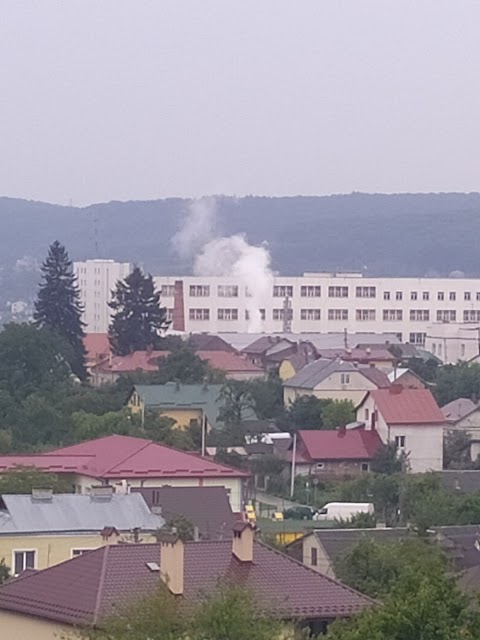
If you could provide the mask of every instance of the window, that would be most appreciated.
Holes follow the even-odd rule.
[[[259,312],[261,320],[264,321],[266,317],[265,309],[258,309],[257,311]],[[250,320],[251,316],[251,314],[249,310],[247,310],[249,309],[245,310],[245,320]]]
[[[218,320],[233,321],[238,320],[238,309],[234,308],[227,308],[223,309],[219,308],[217,312],[217,316]]]
[[[316,469],[320,469],[319,470],[324,468],[324,463],[322,462],[318,462],[320,463],[316,463]]]
[[[329,309],[328,312],[328,319],[331,320],[348,320],[348,310],[346,309]]]
[[[454,310],[438,310],[437,313],[436,319],[440,322],[455,322],[456,320],[456,311]]]
[[[351,383],[350,382],[350,374],[341,373],[341,383],[342,385]]]
[[[273,320],[283,320],[285,315],[285,310],[282,308],[276,308],[278,309],[273,309],[273,311],[272,316]]]
[[[192,297],[209,297],[210,295],[210,286],[208,285],[191,285],[189,289],[190,295]]]
[[[364,416],[365,422],[368,422],[369,418],[369,409],[367,408],[365,408]]]
[[[71,552],[71,556],[72,558],[80,556],[96,548],[97,547],[93,547],[91,548],[86,548],[72,549]]]
[[[436,344],[434,343],[432,343],[432,354],[435,355],[436,355]]]
[[[328,289],[328,296],[331,298],[347,298],[348,296],[348,287],[346,286],[329,286]]]
[[[221,297],[238,297],[238,286],[234,285],[218,285],[218,296]]]
[[[441,357],[442,357],[442,345],[440,342],[438,345],[438,356]]]
[[[464,300],[466,301],[470,301],[471,299],[471,292],[464,292]]]
[[[466,322],[480,322],[480,311],[478,310],[465,310],[463,313],[463,321]]]
[[[356,297],[359,298],[375,298],[376,296],[376,287],[358,286],[356,288]]]
[[[461,357],[464,358],[465,356],[465,344],[462,343],[461,346]]]
[[[395,297],[397,301],[401,301],[403,298],[403,293],[401,291],[397,291]]]
[[[401,310],[389,309],[384,309],[383,312],[383,320],[386,321],[402,321],[403,317],[403,311]]]
[[[166,319],[168,322],[172,322],[173,318],[173,308],[167,308],[166,311]]]
[[[451,301],[455,301],[456,299],[456,292],[450,292],[449,295],[449,300]]]
[[[301,320],[320,320],[321,318],[321,310],[319,309],[301,309],[300,316],[301,314]]]
[[[476,295],[476,300],[479,301],[480,301],[480,292],[477,292]]]
[[[405,448],[406,441],[406,437],[403,435],[399,435],[401,436],[395,436],[395,444],[397,448]]]
[[[441,292],[441,291],[437,293],[437,298],[439,301],[443,301],[444,299],[444,292]]]
[[[418,297],[418,295],[416,291],[412,291],[410,295],[410,299],[413,301],[417,301]]]
[[[429,293],[429,292],[424,291],[422,295],[422,299],[425,301],[429,301],[430,298]]]
[[[361,471],[364,472],[368,472],[369,470],[369,463],[365,462],[363,463],[361,463]]]
[[[173,297],[175,292],[175,286],[173,285],[162,285],[161,288],[161,296],[164,297]]]
[[[36,550],[19,550],[13,552],[13,559],[14,573],[16,576],[28,568],[34,569],[36,562]]]
[[[376,316],[376,313],[374,309],[357,309],[356,312],[356,320],[359,321],[374,321]]]
[[[208,308],[202,309],[204,308],[193,308],[189,309],[189,319],[192,320],[209,320],[210,318],[210,311]]]
[[[383,299],[386,300],[390,300],[390,291],[384,291],[383,295]]]
[[[273,287],[273,297],[292,297],[293,295],[293,286],[277,285]]]
[[[423,346],[425,344],[426,334],[427,333],[410,333],[409,338],[409,340],[410,344]]]
[[[318,566],[318,551],[316,547],[312,547],[311,550],[311,566]]]
[[[321,295],[321,287],[319,286],[312,286],[308,285],[310,286],[301,286],[301,288],[300,293],[301,297],[320,297]]]
[[[413,321],[429,321],[430,319],[430,312],[427,310],[410,310],[410,320]]]

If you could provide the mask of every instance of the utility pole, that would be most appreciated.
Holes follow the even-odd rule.
[[[295,431],[293,435],[292,459],[291,472],[291,478],[290,497],[293,498],[294,492],[295,479],[296,463],[297,438],[297,431]]]

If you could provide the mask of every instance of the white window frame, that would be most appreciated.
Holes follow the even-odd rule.
[[[406,445],[406,436],[404,435],[399,435],[395,436],[395,444],[398,449],[405,449]]]
[[[301,310],[301,320],[308,321],[317,321],[321,320],[321,310],[319,309],[305,308]]]
[[[11,563],[12,571],[12,575],[18,576],[20,574],[15,572],[15,564],[16,566],[15,557],[18,552],[23,554],[30,553],[34,553],[34,567],[25,567],[26,562],[26,558],[24,557],[22,572],[26,570],[27,568],[31,568],[36,570],[38,565],[38,549],[34,548],[16,548],[12,550],[12,565]]]
[[[317,285],[302,285],[300,289],[300,296],[303,297],[321,297],[321,286]]]
[[[344,385],[350,384],[350,374],[346,373],[341,373],[341,384]]]

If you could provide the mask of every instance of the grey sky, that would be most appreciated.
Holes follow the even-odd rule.
[[[476,0],[41,0],[0,0],[0,194],[64,203],[84,204],[97,201],[217,194],[324,194],[354,191],[470,191],[479,189],[480,125],[480,2]]]

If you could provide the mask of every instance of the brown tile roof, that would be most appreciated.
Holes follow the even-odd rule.
[[[201,539],[212,539],[231,538],[231,528],[234,520],[228,496],[224,487],[177,487],[165,486],[155,488],[154,487],[132,488],[131,492],[137,492],[142,495],[149,508],[161,507],[161,514],[167,521],[175,517],[182,516],[198,528]]]
[[[191,334],[188,339],[188,343],[194,350],[213,351],[220,351],[236,353],[236,349],[229,343],[219,336],[215,335],[199,333],[201,334]]]
[[[376,430],[356,429],[318,430],[302,430],[298,431],[299,439],[298,453],[310,461],[338,460],[370,460],[383,444]]]
[[[160,544],[130,544],[105,546],[55,566],[0,586],[0,609],[11,611],[74,625],[92,625],[109,616],[127,604],[153,592],[160,579],[159,572],[151,570],[146,563],[160,563]],[[352,616],[373,602],[361,594],[304,566],[295,560],[258,542],[254,543],[253,562],[243,563],[233,555],[231,541],[190,542],[185,545],[185,598],[194,600],[217,587],[221,578],[252,590],[266,609],[285,619],[301,618],[328,619]]]
[[[210,366],[214,368],[225,372],[226,374],[231,373],[250,373],[259,375],[263,374],[263,370],[256,365],[250,362],[238,354],[224,351],[215,350],[211,351],[200,350],[195,353],[203,360],[207,361]]]
[[[398,385],[393,385],[388,389],[380,389],[369,392],[369,394],[373,399],[378,410],[380,412],[387,424],[445,424],[445,419],[433,396],[429,390],[425,389],[407,389],[403,388]]]

